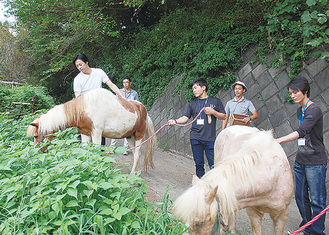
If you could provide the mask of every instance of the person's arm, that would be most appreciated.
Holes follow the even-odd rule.
[[[107,82],[106,81],[107,86],[120,97],[122,98],[126,98],[125,97],[117,86],[110,80]]]
[[[214,109],[210,107],[205,107],[205,109],[204,110],[207,115],[214,115],[217,119],[224,120],[226,119],[226,114],[224,113],[219,112]]]
[[[222,130],[226,128],[228,122],[229,116],[229,114],[226,114],[226,118],[222,121]]]
[[[167,122],[169,126],[174,126],[176,124],[182,124],[186,123],[189,119],[187,116],[183,116],[179,118],[174,120],[175,119],[172,119]]]
[[[288,142],[290,141],[297,140],[299,137],[299,133],[296,131],[293,132],[287,135],[280,138],[276,139],[277,142],[281,144],[282,143]]]
[[[245,124],[249,122],[250,121],[252,121],[258,118],[259,118],[259,116],[256,110],[255,109],[252,113],[252,115],[241,120],[245,123]]]

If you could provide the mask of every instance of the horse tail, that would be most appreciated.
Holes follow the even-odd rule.
[[[154,168],[154,166],[153,157],[157,141],[156,136],[153,136],[150,140],[145,143],[145,150],[144,167],[146,172],[147,172],[149,167]],[[151,118],[147,114],[146,125],[145,138],[143,139],[146,139],[153,135],[155,133],[154,128],[153,122]]]
[[[27,127],[26,138],[34,137],[36,130],[37,132],[37,127],[32,125],[29,125],[28,129]]]

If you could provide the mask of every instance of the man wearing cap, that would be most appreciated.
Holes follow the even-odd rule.
[[[242,82],[240,81],[236,81],[232,86],[233,91],[234,89],[235,96],[232,100],[228,101],[225,108],[226,115],[226,119],[222,121],[222,130],[229,126],[230,125],[228,121],[231,114],[235,113],[236,114],[240,114],[247,115],[249,116],[241,120],[245,123],[245,124],[258,118],[259,116],[254,106],[250,100],[246,99],[243,95],[247,90],[247,89],[246,85]]]

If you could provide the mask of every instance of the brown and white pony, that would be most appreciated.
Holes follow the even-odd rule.
[[[223,130],[218,136],[215,143],[215,156],[216,162],[215,167],[206,174],[200,180],[194,175],[193,185],[176,200],[174,206],[174,212],[175,216],[183,221],[191,230],[194,234],[207,234],[214,233],[214,226],[217,222],[219,207],[222,222],[229,227],[229,232],[235,233],[235,212],[245,208],[251,222],[253,234],[261,235],[261,220],[264,213],[269,213],[274,223],[274,234],[279,235],[284,235],[284,227],[288,217],[288,207],[291,201],[293,193],[293,180],[291,170],[285,152],[273,137],[271,131],[260,131],[255,128],[243,126],[232,126]],[[219,231],[216,227],[215,232]],[[223,234],[223,228],[220,233]]]
[[[91,141],[96,144],[101,144],[101,136],[114,139],[127,138],[129,146],[137,146],[145,139],[149,138],[154,132],[154,128],[153,123],[146,110],[143,104],[137,101],[129,100],[116,97],[113,93],[108,90],[100,88],[96,89],[60,105],[54,107],[40,117],[34,120],[28,127],[26,137],[35,137],[35,143],[40,143],[44,137],[52,138],[50,134],[66,128],[75,126],[78,127],[82,135],[82,142],[86,142]],[[156,137],[153,137],[145,143],[145,150],[144,167],[146,170],[150,167],[154,168],[153,155],[156,143]],[[134,163],[131,172],[134,172],[140,169],[140,147],[133,149],[134,159]]]

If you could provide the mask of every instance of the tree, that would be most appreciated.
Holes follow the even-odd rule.
[[[0,23],[0,67],[2,78],[3,80],[20,82],[25,80],[29,77],[28,68],[30,61],[29,57],[25,50],[24,44],[18,43],[23,40],[27,37],[27,31],[23,29],[11,31],[10,25],[7,23],[3,23],[5,24]]]

